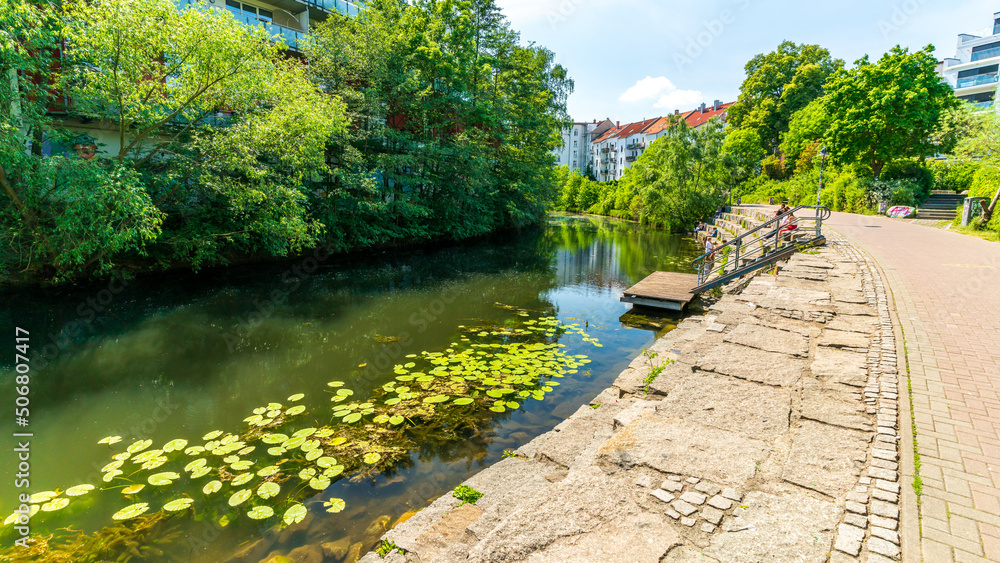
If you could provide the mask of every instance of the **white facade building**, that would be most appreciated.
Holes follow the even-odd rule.
[[[562,147],[554,151],[557,158],[557,166],[568,166],[571,171],[576,171],[585,176],[588,172],[588,166],[591,162],[592,143],[595,137],[615,126],[609,119],[601,122],[595,120],[589,123],[581,122],[573,123],[572,126],[562,131]]]
[[[993,26],[973,33],[959,34],[955,57],[946,59],[940,72],[944,79],[955,91],[956,96],[981,108],[992,107],[996,96],[1000,66],[1000,11],[993,15]]]

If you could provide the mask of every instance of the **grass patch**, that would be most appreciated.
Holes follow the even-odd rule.
[[[460,506],[467,504],[475,504],[478,500],[484,496],[484,494],[470,487],[463,485],[459,485],[453,492],[453,496],[463,502]]]
[[[405,554],[405,551],[397,546],[394,542],[390,540],[382,540],[375,548],[376,553],[381,557],[384,558],[388,555],[393,551],[397,551],[401,554]]]

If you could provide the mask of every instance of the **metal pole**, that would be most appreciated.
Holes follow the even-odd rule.
[[[816,222],[816,235],[818,238],[821,234],[822,221],[820,207],[821,209],[821,195],[823,184],[823,178],[825,159],[828,153],[826,147],[823,147],[820,152],[821,160],[821,166],[818,191],[817,195]]]

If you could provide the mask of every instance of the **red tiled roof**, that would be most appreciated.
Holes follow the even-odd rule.
[[[624,128],[620,126],[617,126],[610,129],[598,138],[592,142],[597,143],[602,142],[612,137],[616,136],[616,134]]]
[[[594,143],[602,142],[611,138],[626,138],[630,136],[644,132],[650,126],[657,122],[661,118],[655,118],[637,122],[629,123],[621,126],[617,126],[611,129],[601,136],[593,141]]]
[[[659,118],[652,124],[646,129],[645,133],[650,135],[654,135],[659,133],[665,130],[669,125],[669,116]]]
[[[689,127],[695,128],[703,125],[713,118],[724,115],[729,107],[733,105],[735,102],[720,104],[720,109],[716,110],[713,106],[706,107],[706,111],[702,113],[699,108],[694,110],[685,116],[684,118]]]

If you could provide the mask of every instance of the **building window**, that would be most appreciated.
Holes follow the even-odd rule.
[[[574,148],[578,147],[578,141],[574,140],[573,145]]]
[[[574,130],[574,136],[579,136],[579,132],[578,130]]]
[[[226,7],[237,16],[248,16],[262,21],[269,22],[273,22],[273,12],[263,8],[259,8],[255,6],[237,1],[233,0],[226,0]]]

